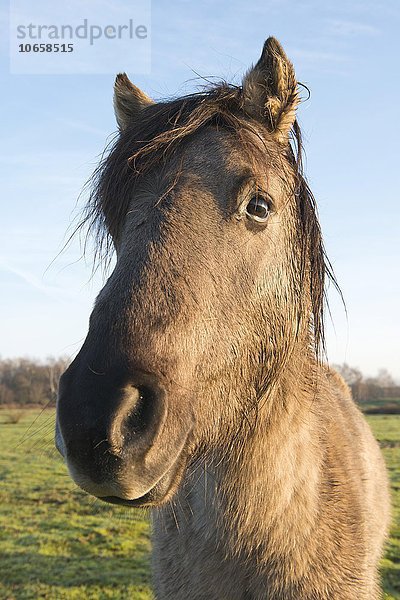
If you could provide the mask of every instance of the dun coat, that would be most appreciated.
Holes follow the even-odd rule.
[[[300,97],[293,67],[276,39],[267,39],[259,62],[247,73],[240,88],[222,83],[201,93],[155,104],[122,74],[115,83],[115,107],[119,130],[118,139],[96,172],[85,222],[98,229],[98,252],[115,247],[117,264],[95,303],[86,340],[75,360],[61,379],[57,413],[57,445],[67,461],[71,475],[84,490],[107,501],[152,508],[154,589],[158,600],[374,600],[380,597],[378,567],[389,518],[388,480],[379,448],[342,378],[322,363],[324,286],[326,275],[334,280],[324,252],[314,199],[302,174],[300,132],[295,116]]]

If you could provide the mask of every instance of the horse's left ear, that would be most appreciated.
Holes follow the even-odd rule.
[[[131,82],[125,73],[119,73],[116,78],[114,88],[114,108],[116,117],[120,130],[124,130],[127,126],[135,121],[139,116],[141,111],[147,106],[154,102],[141,90]]]
[[[243,82],[243,109],[250,115],[265,122],[278,141],[284,144],[288,143],[288,135],[296,117],[296,109],[300,99],[294,69],[292,64],[287,57],[280,43],[275,38],[270,37],[265,42],[261,56],[257,63],[245,76]]]

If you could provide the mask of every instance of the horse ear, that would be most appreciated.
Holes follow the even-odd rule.
[[[143,92],[131,82],[125,73],[117,74],[114,87],[114,108],[117,122],[120,129],[123,130],[138,117],[138,116],[143,109],[154,102]]]
[[[296,109],[300,99],[294,69],[292,64],[287,57],[280,43],[274,37],[269,37],[266,41],[260,58],[256,65],[245,75],[243,82],[243,109],[250,115],[265,122],[278,141],[285,144],[288,142],[288,135],[296,117]]]

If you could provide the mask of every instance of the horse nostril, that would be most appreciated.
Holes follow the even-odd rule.
[[[118,455],[134,443],[137,445],[154,427],[156,419],[157,409],[157,394],[148,387],[136,387],[132,385],[124,389],[120,405],[114,414],[110,424],[110,428],[108,438],[111,452]]]
[[[122,428],[125,435],[134,435],[145,431],[151,419],[154,406],[154,393],[149,388],[142,387],[136,388],[137,394],[137,400],[135,405],[129,408],[122,421]]]

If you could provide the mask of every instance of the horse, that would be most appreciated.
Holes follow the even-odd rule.
[[[114,104],[119,134],[96,170],[83,221],[96,236],[96,248],[103,257],[115,250],[115,267],[95,301],[85,342],[61,379],[57,405],[56,444],[67,463],[71,477],[83,490],[108,503],[151,508],[154,589],[157,600],[372,600],[380,597],[378,568],[389,520],[388,478],[380,449],[342,378],[325,361],[324,321],[326,280],[336,281],[325,251],[314,198],[303,173],[301,132],[296,115],[302,92],[293,67],[277,39],[269,37],[258,61],[245,75],[240,87],[222,82],[183,97],[155,102],[120,73],[115,80]]]

